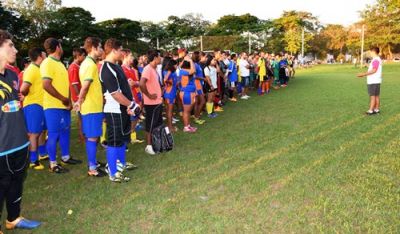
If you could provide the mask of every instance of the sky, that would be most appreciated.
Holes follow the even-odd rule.
[[[281,15],[283,11],[295,10],[307,11],[318,17],[321,23],[326,24],[341,24],[347,26],[359,20],[359,11],[363,10],[367,4],[373,4],[376,0],[272,0],[201,0],[197,1],[191,0],[118,0],[62,0],[63,6],[72,7],[81,7],[91,12],[96,19],[96,22],[116,18],[126,18],[138,21],[148,21],[159,22],[165,20],[171,15],[175,15],[180,17],[188,13],[201,13],[205,19],[215,23],[221,16],[229,14],[240,15],[248,13],[256,16],[261,19],[272,19],[277,18]]]

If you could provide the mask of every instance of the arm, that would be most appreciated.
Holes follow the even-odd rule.
[[[72,86],[73,90],[77,96],[78,95],[79,95],[80,92],[79,87],[77,83],[73,83]]]
[[[45,91],[49,93],[49,94],[57,99],[59,99],[66,107],[70,106],[70,99],[62,95],[56,90],[52,84],[52,80],[47,78],[44,78],[43,81],[43,87]]]
[[[79,93],[78,101],[74,104],[74,110],[76,111],[80,111],[81,105],[84,101],[88,92],[89,89],[92,81],[88,80],[87,80],[83,82],[82,87]]]
[[[23,82],[22,87],[21,85],[20,91],[22,95],[26,96],[28,95],[31,84],[27,82]]]
[[[376,73],[378,69],[377,68],[373,68],[371,71],[363,73],[360,73],[356,76],[360,78],[375,74]]]
[[[142,93],[152,100],[154,100],[158,97],[157,96],[156,94],[150,94],[147,89],[146,82],[147,84],[147,79],[146,77],[142,77],[142,78],[139,83],[139,86]]]
[[[171,74],[171,73],[169,70],[164,78],[164,83],[169,84],[171,84],[171,82],[169,82],[169,78]]]

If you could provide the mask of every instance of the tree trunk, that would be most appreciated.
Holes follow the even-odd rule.
[[[389,57],[386,59],[392,60],[393,58],[393,54],[391,50],[391,46],[392,45],[388,44],[388,49]]]

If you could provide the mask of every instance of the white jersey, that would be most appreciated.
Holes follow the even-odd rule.
[[[372,71],[375,67],[377,69],[376,73],[375,73],[371,75],[367,76],[367,84],[381,84],[382,82],[382,60],[378,56],[373,58],[369,66],[368,72]]]

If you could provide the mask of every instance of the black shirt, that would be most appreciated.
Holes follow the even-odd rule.
[[[22,110],[22,105],[19,101],[18,92],[19,87],[17,74],[9,69],[5,69],[4,74],[0,74],[0,156],[4,156],[10,154],[23,148],[28,146],[29,142],[27,137],[27,133],[24,116]]]

